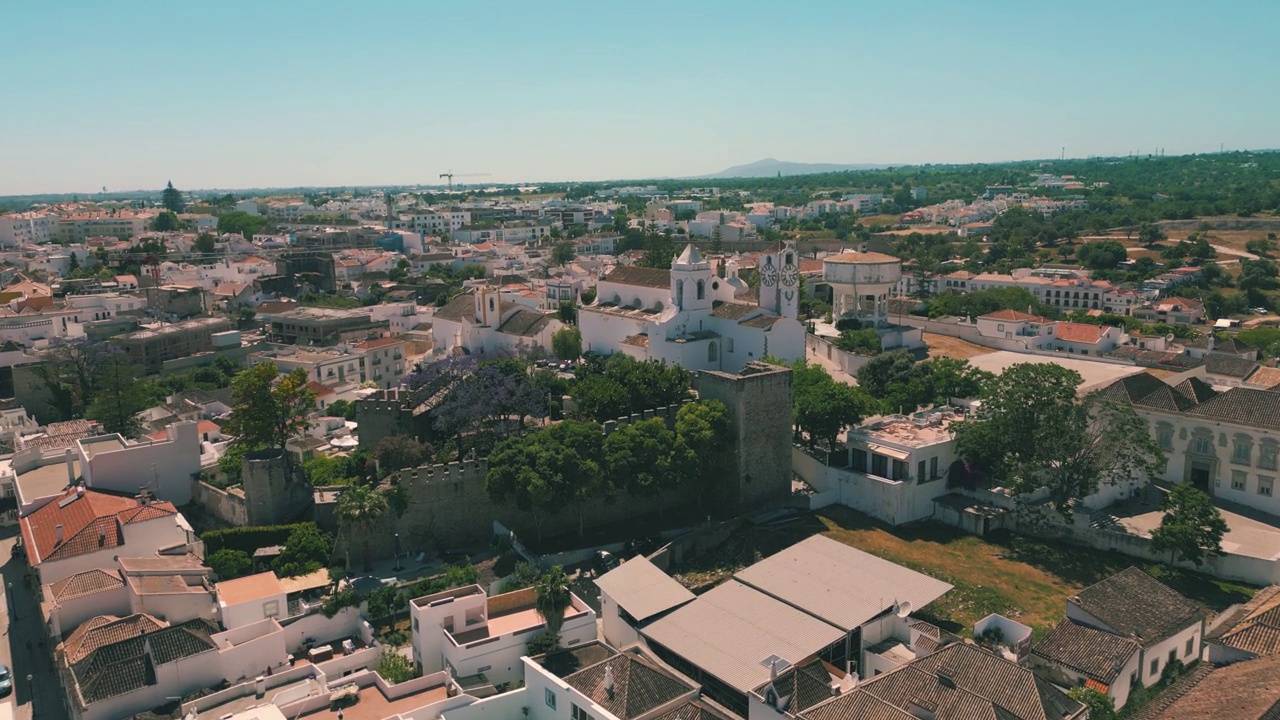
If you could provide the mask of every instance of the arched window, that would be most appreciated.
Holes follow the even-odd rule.
[[[684,283],[683,280],[677,280],[676,287],[675,300],[677,308],[682,308],[683,302],[683,287]]]
[[[705,284],[703,280],[698,280],[696,287],[696,299],[701,300],[705,299]]]
[[[718,362],[718,347],[716,342],[713,341],[708,344],[708,362]]]

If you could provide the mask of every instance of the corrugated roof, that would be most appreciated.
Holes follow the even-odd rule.
[[[694,594],[642,556],[637,556],[595,580],[597,586],[637,621],[642,621],[695,599]]]
[[[773,654],[792,664],[803,661],[845,636],[844,631],[741,583],[731,580],[715,588],[642,629],[642,634],[744,694],[769,678],[771,671],[760,663]]]
[[[929,604],[952,589],[952,585],[820,535],[815,535],[736,573],[737,579],[843,629],[851,631],[894,605],[895,601],[908,601],[917,609]]]

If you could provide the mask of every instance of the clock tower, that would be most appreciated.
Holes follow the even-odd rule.
[[[800,291],[799,258],[793,244],[788,242],[771,253],[762,253],[760,261],[760,283],[759,302],[760,306],[783,317],[796,319],[798,315],[798,306]]]

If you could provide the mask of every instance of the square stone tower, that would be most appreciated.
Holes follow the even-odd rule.
[[[733,441],[733,467],[729,470],[734,495],[732,503],[735,510],[741,512],[789,497],[792,477],[791,441],[793,436],[792,419],[792,372],[789,368],[753,361],[737,373],[718,371],[701,371],[696,378],[696,388],[701,399],[713,399],[724,403],[728,410]]]

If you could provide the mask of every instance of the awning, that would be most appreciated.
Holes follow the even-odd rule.
[[[908,460],[910,456],[907,452],[893,448],[869,442],[867,446],[870,451],[896,459],[904,461]]]

